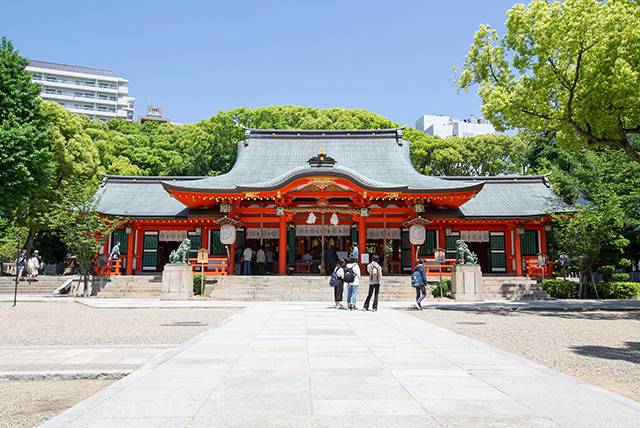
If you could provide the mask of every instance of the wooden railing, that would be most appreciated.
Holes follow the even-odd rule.
[[[125,260],[125,256],[121,256],[120,258],[114,260],[106,259],[103,257],[98,257],[95,262],[94,269],[96,275],[109,277],[110,276],[121,276],[121,269]]]
[[[441,274],[445,278],[450,278],[455,264],[456,259],[446,259],[442,264],[438,263],[433,259],[426,258],[424,265],[426,272],[427,280],[430,280],[430,277],[434,277],[439,278]]]
[[[537,259],[525,259],[525,269],[527,277],[532,278],[542,278],[543,267]],[[544,267],[544,276],[548,279],[553,273],[552,264],[553,264],[550,260]]]
[[[226,257],[209,257],[207,264],[204,264],[204,272],[200,272],[203,267],[203,264],[197,263],[197,258],[190,258],[189,260],[192,266],[193,274],[204,273],[205,276],[226,276],[228,273],[228,262]]]

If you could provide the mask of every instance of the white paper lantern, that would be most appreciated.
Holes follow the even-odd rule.
[[[415,224],[410,227],[409,231],[410,243],[413,245],[421,245],[425,242],[426,236],[425,226]]]
[[[236,229],[234,225],[230,224],[226,224],[221,226],[220,231],[220,242],[225,245],[230,245],[234,244],[236,237]]]

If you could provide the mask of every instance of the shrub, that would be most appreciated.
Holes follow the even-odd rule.
[[[604,299],[633,299],[640,298],[640,283],[630,282],[612,282],[608,283],[602,282],[597,282],[596,287],[598,291],[598,297]],[[590,297],[595,297],[593,291],[593,286],[587,288],[589,298]]]
[[[611,265],[606,265],[599,267],[598,270],[602,275],[603,281],[608,282],[611,278],[615,271],[615,267]]]
[[[560,298],[577,298],[579,290],[579,284],[578,282],[562,279],[545,279],[541,285],[544,291],[546,291],[551,297]]]
[[[614,282],[626,282],[629,280],[630,276],[628,273],[620,272],[619,273],[615,273],[611,275],[611,281]]]
[[[451,280],[447,278],[443,278],[442,282],[443,296],[446,297],[450,297],[451,291]],[[430,285],[431,292],[434,297],[440,297],[440,283],[438,282]]]
[[[201,274],[194,274],[193,277],[193,291],[195,295],[201,295],[203,291],[201,288],[203,275]]]

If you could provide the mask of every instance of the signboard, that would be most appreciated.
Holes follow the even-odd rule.
[[[205,264],[208,263],[208,250],[203,248],[198,250],[197,261],[197,263],[201,264]]]
[[[279,228],[246,228],[246,239],[279,239]]]
[[[401,229],[381,228],[366,228],[366,238],[369,240],[379,239],[381,240],[386,238],[387,240],[400,239],[401,237]]]
[[[423,225],[414,224],[410,227],[409,232],[410,243],[413,245],[421,245],[425,242],[426,236],[426,231]]]
[[[362,254],[361,255],[361,259],[360,263],[364,264],[368,264],[369,262],[369,255],[368,253],[364,253]]]
[[[489,231],[466,231],[462,230],[464,231],[460,231],[460,239],[466,242],[489,242]]]
[[[236,229],[234,225],[230,224],[223,224],[220,229],[220,242],[224,245],[230,245],[234,244],[236,237]]]
[[[350,236],[350,232],[351,228],[349,225],[296,225],[296,236]]]
[[[159,233],[159,241],[164,242],[180,242],[187,238],[187,230],[161,230]]]

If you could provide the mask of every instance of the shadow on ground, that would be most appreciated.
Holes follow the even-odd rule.
[[[636,364],[640,364],[640,342],[626,342],[624,347],[613,347],[588,345],[582,346],[573,346],[572,351],[578,354],[594,358],[599,358],[615,360],[621,360],[631,362]]]

